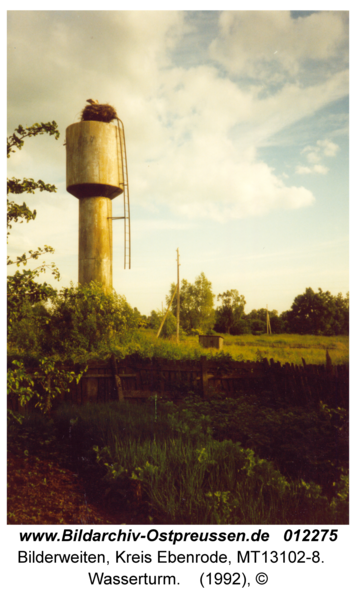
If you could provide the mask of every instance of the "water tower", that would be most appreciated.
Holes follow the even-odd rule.
[[[124,268],[131,267],[130,214],[126,148],[123,122],[117,117],[115,109],[109,105],[104,105],[88,100],[89,104],[82,112],[82,120],[69,126],[66,130],[66,190],[79,199],[79,257],[78,280],[81,285],[95,280],[103,284],[104,289],[109,292],[112,288],[112,270],[113,250],[112,221],[116,219],[124,219]],[[124,201],[124,216],[112,217],[112,200],[122,194]]]

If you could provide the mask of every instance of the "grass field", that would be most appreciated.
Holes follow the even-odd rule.
[[[330,356],[333,364],[343,364],[349,362],[349,336],[336,336],[332,337],[290,334],[266,335],[255,336],[251,334],[247,335],[235,336],[223,334],[224,343],[223,352],[230,354],[235,360],[248,361],[255,361],[263,358],[272,359],[283,364],[287,362],[297,364],[302,364],[302,358],[309,364],[324,364],[326,360],[326,349]],[[142,333],[142,339],[145,343],[147,354],[151,351],[152,355],[165,355],[169,357],[171,353],[173,358],[182,358],[197,357],[202,354],[216,354],[219,350],[212,349],[206,350],[201,347],[197,336],[186,336],[181,340],[178,348],[174,338],[167,340],[155,338],[156,333],[151,330],[147,330]]]

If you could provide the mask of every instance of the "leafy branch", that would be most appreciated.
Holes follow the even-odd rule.
[[[53,358],[44,358],[39,360],[39,370],[32,374],[26,371],[23,361],[14,360],[12,364],[12,368],[7,371],[7,393],[17,398],[20,406],[24,406],[32,400],[36,400],[36,406],[40,408],[43,412],[48,412],[51,408],[53,400],[64,392],[69,390],[69,386],[74,379],[77,384],[88,367],[83,368],[79,373],[60,369]],[[42,387],[42,392],[39,392],[35,385]]]
[[[17,194],[26,193],[35,193],[36,190],[42,191],[55,192],[58,190],[54,185],[50,184],[45,184],[41,179],[36,182],[31,178],[26,178],[22,180],[12,177],[14,178],[7,179],[7,193]]]
[[[24,144],[24,139],[46,133],[58,139],[60,135],[56,121],[46,123],[36,124],[29,127],[18,126],[13,134],[7,138],[7,155],[8,159],[16,150],[21,150]],[[41,180],[35,181],[31,178],[23,178],[22,180],[14,177],[7,179],[7,195],[11,194],[34,193],[37,191],[57,192],[57,188],[51,184],[47,184]],[[7,235],[9,235],[9,231],[12,227],[12,222],[28,222],[36,218],[36,210],[31,210],[24,201],[22,205],[7,197],[7,227],[8,231]]]
[[[29,127],[24,127],[21,125],[18,126],[13,134],[7,138],[7,157],[11,157],[9,155],[17,150],[21,150],[24,144],[24,139],[28,137],[32,137],[46,133],[50,135],[50,136],[54,135],[56,140],[60,138],[60,132],[58,131],[58,127],[57,122],[53,121],[45,123],[41,122],[41,124],[37,123]]]
[[[38,247],[37,251],[28,250],[28,256],[25,252],[22,256],[18,256],[15,261],[8,257],[7,258],[7,266],[11,265],[16,264],[16,266],[20,266],[20,264],[27,265],[27,261],[31,259],[37,260],[39,256],[49,253],[54,253],[54,249],[52,247],[46,245],[42,248]]]

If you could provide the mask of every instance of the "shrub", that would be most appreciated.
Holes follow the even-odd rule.
[[[123,296],[118,296],[115,291],[106,294],[101,284],[94,281],[88,284],[75,286],[61,289],[53,303],[51,318],[46,328],[46,333],[44,344],[46,352],[55,352],[61,355],[72,356],[80,354],[97,352],[102,353],[111,353],[113,346],[119,342],[123,343],[128,337],[129,332],[136,329],[138,321],[138,317],[128,304]]]

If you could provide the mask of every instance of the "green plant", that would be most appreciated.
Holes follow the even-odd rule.
[[[34,380],[32,376],[26,372],[23,361],[12,361],[15,368],[7,370],[7,396],[14,395],[21,406],[25,406],[36,394],[34,387]]]
[[[26,369],[23,362],[15,360],[12,363],[12,368],[8,369],[7,376],[7,395],[15,398],[18,404],[23,407],[27,405],[31,400],[35,400],[35,406],[40,408],[44,412],[49,412],[52,407],[53,400],[63,392],[69,390],[69,384],[75,379],[78,384],[84,370],[77,374],[72,371],[66,371],[58,367],[53,359],[49,358],[44,358],[39,360],[38,370],[34,373],[29,373]],[[43,391],[37,390],[40,385]]]
[[[89,283],[62,289],[54,300],[51,310],[51,317],[46,330],[47,335],[44,344],[44,350],[58,353],[63,356],[76,358],[79,354],[90,353],[109,355],[113,352],[117,353],[125,341],[125,336],[130,338],[131,330],[136,329],[138,317],[128,304],[123,296],[118,296],[116,292],[106,293],[99,282],[93,281]],[[66,335],[62,336],[65,329]]]
[[[347,522],[346,470],[338,488],[338,494],[330,502],[323,492],[321,486],[310,480],[286,476],[270,461],[261,457],[251,449],[231,440],[216,440],[212,438],[212,432],[225,413],[225,424],[229,423],[230,415],[226,402],[218,416],[202,414],[202,406],[192,394],[185,405],[177,406],[170,403],[159,403],[159,409],[156,415],[153,402],[138,408],[127,404],[79,407],[59,407],[54,417],[57,424],[60,413],[65,431],[72,418],[71,441],[79,455],[95,456],[98,464],[104,469],[103,489],[112,502],[134,502],[143,509],[153,523],[225,523],[269,523],[336,523]],[[217,398],[215,404],[216,410],[219,403]]]
[[[14,275],[8,276],[7,300],[8,304],[8,335],[11,344],[11,331],[13,324],[23,317],[23,306],[54,298],[56,292],[49,284],[36,282],[36,277],[50,268],[55,279],[59,279],[59,273],[54,263],[47,264],[43,262],[39,267],[18,271]],[[14,177],[7,179],[7,227],[9,235],[14,223],[28,221],[36,219],[36,211],[29,208],[26,203],[19,204],[12,197],[25,193],[33,194],[37,191],[57,192],[55,186],[50,184],[46,184],[41,180],[35,181],[29,178],[19,179]],[[8,159],[15,150],[21,150],[24,144],[24,139],[32,137],[46,133],[58,139],[60,134],[54,121],[50,123],[36,123],[30,127],[18,126],[13,134],[7,138],[7,153]],[[36,260],[41,256],[54,252],[53,248],[47,245],[34,251],[30,250],[15,258],[7,257],[7,265],[26,266],[29,259]]]

